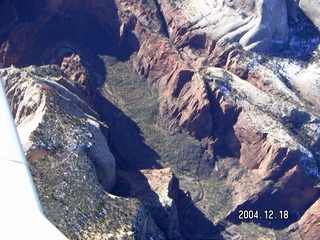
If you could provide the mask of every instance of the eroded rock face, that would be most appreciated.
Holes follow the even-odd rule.
[[[309,114],[294,92],[285,86],[279,77],[279,71],[290,81],[302,68],[294,64],[282,65],[283,69],[273,69],[269,63],[264,63],[255,55],[246,52],[237,44],[232,44],[222,39],[213,47],[205,41],[202,47],[207,49],[202,54],[190,52],[186,46],[182,51],[182,58],[163,38],[159,38],[147,31],[141,31],[141,25],[137,22],[135,31],[141,42],[153,42],[153,46],[145,44],[138,52],[131,57],[136,71],[158,85],[161,104],[161,112],[175,118],[178,124],[198,138],[203,140],[203,145],[212,151],[220,152],[222,147],[238,158],[248,171],[234,182],[234,176],[230,175],[228,182],[233,190],[234,201],[233,209],[227,217],[231,219],[237,218],[237,209],[250,208],[251,204],[262,208],[273,202],[278,202],[277,209],[287,207],[295,215],[299,210],[308,207],[317,197],[319,193],[312,183],[314,177],[318,175],[317,156],[303,146],[310,140],[314,145],[318,140],[320,135],[311,133],[310,129],[314,129],[317,116]],[[224,67],[238,76],[242,79],[221,70],[208,68],[209,75],[203,75],[203,62],[200,69],[195,63],[186,71],[184,66],[188,61],[192,62],[197,56],[200,60],[206,53],[212,64],[219,67]],[[283,120],[296,126],[303,126],[298,132],[308,135],[308,140],[300,142],[289,132],[287,126],[283,126]],[[282,188],[286,185],[287,191],[274,191],[275,188]],[[302,201],[297,201],[296,196],[297,191],[301,197]],[[305,180],[303,185],[297,185],[301,178]],[[288,69],[294,67],[298,68],[289,74]],[[188,46],[194,47],[189,41]],[[215,79],[213,85],[210,79]],[[299,120],[295,116],[300,115]],[[197,43],[201,42],[199,37]],[[159,49],[154,53],[154,49]]]
[[[194,47],[203,49],[206,45],[206,36],[215,41],[222,39],[238,42],[246,49],[258,52],[264,52],[268,50],[271,45],[272,41],[282,41],[286,39],[288,32],[288,17],[296,18],[298,10],[300,7],[304,12],[313,22],[317,27],[319,24],[316,19],[318,6],[318,1],[296,1],[286,0],[276,2],[263,0],[255,1],[245,1],[241,0],[237,1],[195,1],[191,0],[189,1],[177,1],[173,2],[163,1],[159,1],[164,16],[166,20],[170,36],[175,44],[182,47],[189,45]]]
[[[236,207],[235,211],[248,207],[248,201],[262,207],[268,206],[268,202],[278,202],[277,207],[285,207],[296,213],[298,208],[305,208],[315,200],[319,193],[318,189],[313,186],[311,177],[319,174],[315,158],[312,153],[297,141],[282,125],[275,117],[281,115],[277,113],[283,103],[286,107],[290,107],[290,101],[282,102],[280,97],[275,108],[268,106],[268,112],[261,110],[267,107],[266,103],[273,100],[277,97],[274,96],[268,100],[270,96],[261,91],[248,90],[254,86],[234,76],[231,76],[219,69],[209,69],[207,79],[212,79],[213,82],[209,81],[210,88],[214,91],[219,91],[222,96],[219,102],[222,107],[224,102],[241,107],[241,111],[237,117],[232,128],[228,127],[226,133],[229,148],[240,161],[249,171],[236,181],[229,182],[234,188],[234,203]],[[271,186],[270,181],[277,186],[287,186],[283,190],[268,196],[270,193],[267,186]],[[305,201],[297,202],[295,198],[297,192]],[[304,178],[304,185],[295,184]],[[231,97],[236,91],[237,97]],[[304,196],[303,192],[311,193]],[[308,122],[307,124],[311,126],[313,122]],[[294,184],[294,190],[290,190]],[[223,77],[224,81],[219,82]]]
[[[319,15],[320,4],[319,1],[311,0],[300,0],[299,2],[299,6],[310,19],[315,25],[319,30],[320,28],[320,22],[318,17]]]
[[[157,38],[151,33],[140,31],[141,27],[138,22],[135,30],[141,42],[154,42],[153,46],[144,45],[132,58],[134,66],[139,73],[147,77],[150,81],[158,84],[159,88],[160,99],[163,103],[160,108],[162,113],[175,117],[179,125],[203,140],[203,145],[212,151],[220,152],[223,147],[232,152],[248,170],[241,178],[230,175],[229,184],[233,190],[234,198],[233,210],[229,215],[230,219],[236,219],[238,209],[249,208],[252,204],[262,208],[273,202],[278,202],[277,209],[287,207],[295,216],[299,210],[307,207],[317,198],[319,191],[313,184],[313,178],[319,174],[315,152],[306,149],[303,144],[317,144],[319,137],[318,133],[313,134],[310,130],[315,129],[316,115],[310,115],[294,92],[286,87],[279,76],[285,77],[290,81],[301,70],[302,66],[291,63],[285,63],[277,70],[269,62],[263,63],[263,59],[251,53],[247,53],[237,44],[232,44],[222,39],[213,47],[205,41],[202,47],[207,49],[200,53],[195,53],[185,46],[180,56],[161,38]],[[223,67],[236,74],[240,78],[218,69],[209,69],[205,70],[217,76],[214,85],[209,80],[211,75],[198,75],[198,71],[203,69],[204,59],[200,68],[195,64],[186,71],[183,66],[187,62],[202,58],[206,53],[211,63],[216,66]],[[288,127],[283,125],[284,120],[289,124],[300,127],[299,134],[305,135],[305,140],[301,142],[297,141],[295,136],[288,132]],[[189,120],[195,116],[199,119],[205,119],[196,123],[196,128],[181,121],[180,115]],[[199,99],[203,102],[208,103],[205,107],[188,109],[188,104],[196,107]],[[198,93],[205,92],[200,98],[192,94],[194,88]],[[192,85],[196,76],[199,81],[199,85]],[[303,201],[297,201],[296,194],[298,190],[300,197]],[[273,189],[278,188],[284,188],[288,189],[281,192]],[[192,76],[190,81],[180,76]],[[297,184],[301,179],[305,179],[303,185]],[[154,54],[153,49],[162,49]],[[171,104],[175,106],[172,111]]]
[[[121,172],[121,177],[130,181],[130,191],[129,196],[138,198],[150,212],[157,225],[160,226],[160,230],[163,232],[166,239],[178,239],[180,235],[179,232],[179,220],[178,216],[177,205],[179,202],[179,195],[181,190],[179,188],[179,181],[174,174],[169,168],[163,168],[165,169],[142,170],[138,173]]]
[[[149,31],[144,31],[140,30],[142,27],[138,21],[135,31],[138,35],[140,41],[144,43],[138,52],[132,56],[133,66],[138,73],[148,78],[148,80],[159,86],[160,100],[160,114],[174,117],[178,122],[180,126],[186,128],[197,138],[202,138],[210,134],[211,129],[210,122],[211,115],[210,110],[210,106],[204,84],[201,80],[199,75],[194,73],[186,64],[172,47],[167,39],[159,38],[157,34]],[[153,52],[156,48],[160,51]],[[152,41],[152,45],[146,44]]]
[[[22,70],[12,67],[2,71],[3,80],[13,112],[21,140],[25,151],[30,158],[30,162],[37,161],[42,157],[55,154],[60,151],[73,152],[79,154],[84,151],[89,152],[93,152],[91,155],[93,163],[97,165],[97,173],[103,187],[108,191],[112,191],[115,183],[115,160],[109,149],[104,136],[101,130],[108,127],[98,120],[99,116],[89,105],[75,94],[76,88],[71,84],[68,86],[71,90],[58,83],[63,80],[56,66],[45,66],[40,68],[30,67]],[[45,132],[46,125],[52,125],[51,128],[56,129],[60,129],[61,132],[49,131],[51,136],[42,136]],[[72,118],[74,120],[76,125],[72,125]],[[64,120],[68,118],[71,122]]]
[[[168,25],[170,33],[174,42],[180,45],[188,44],[193,45],[192,42],[198,43],[200,48],[203,48],[205,44],[205,39],[201,41],[200,36],[204,34],[216,41],[222,38],[241,43],[247,49],[262,52],[266,51],[270,46],[272,40],[284,40],[287,35],[287,11],[286,0],[274,2],[270,1],[234,1],[230,2],[222,1],[202,1],[200,2],[191,0],[189,1],[180,1],[172,3],[165,1],[159,1]]]
[[[300,96],[309,102],[315,108],[319,111],[320,107],[318,102],[320,90],[320,75],[319,68],[315,65],[310,65],[309,67],[300,71],[298,75],[295,76],[292,80],[292,86],[298,91]]]
[[[320,204],[320,200],[318,199],[305,213],[298,222],[291,225],[287,230],[287,235],[288,233],[287,239],[317,239],[318,237],[318,233],[320,225],[319,222],[320,222],[319,215]]]
[[[66,4],[61,1],[45,1],[45,0],[35,5],[31,0],[29,4],[12,3],[12,7],[16,6],[17,15],[21,18],[21,22],[17,22],[17,24],[11,27],[10,33],[7,41],[1,42],[0,54],[1,62],[6,66],[13,64],[21,66],[29,65],[31,61],[34,64],[43,64],[40,60],[45,52],[50,50],[53,45],[60,41],[73,42],[77,38],[86,39],[87,43],[93,40],[92,38],[98,35],[101,40],[107,44],[113,44],[119,41],[119,30],[120,24],[117,14],[117,9],[112,1],[100,1],[90,2],[88,1],[81,3],[77,1],[71,1]],[[56,53],[50,52],[51,59],[46,59],[46,63],[58,63],[56,62],[51,62]],[[83,16],[77,19],[77,23],[73,22],[77,15]],[[94,25],[88,28],[87,23],[90,22]],[[116,42],[109,42],[112,38]],[[90,28],[90,33],[88,36],[87,32]],[[96,50],[100,46],[96,45]],[[85,22],[81,21],[86,18]],[[72,53],[75,50],[71,49]]]
[[[134,234],[147,234],[138,227],[132,232],[132,223],[138,215],[139,211],[145,213],[140,217],[142,224],[153,221],[146,210],[136,202],[114,197],[104,192],[113,190],[115,182],[115,160],[108,147],[105,137],[100,129],[108,128],[98,120],[99,116],[89,105],[71,91],[77,89],[71,84],[67,88],[59,84],[62,79],[58,66],[44,66],[42,67],[30,67],[23,69],[18,69],[13,67],[1,70],[1,75],[15,119],[21,141],[35,181],[44,210],[49,219],[70,238],[77,238],[90,239],[98,237],[106,238],[113,236],[133,238]],[[126,213],[127,218],[122,221],[114,221],[111,216],[115,212],[129,211],[131,213]]]

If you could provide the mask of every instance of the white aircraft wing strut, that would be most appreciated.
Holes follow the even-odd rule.
[[[0,239],[16,240],[25,239],[53,240],[68,239],[52,224],[47,220],[43,213],[37,194],[20,141],[6,96],[1,79],[0,80],[0,167]]]

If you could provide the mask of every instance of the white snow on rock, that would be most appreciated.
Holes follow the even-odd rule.
[[[303,146],[301,145],[300,144],[299,149],[303,154],[300,161],[305,170],[311,175],[315,176],[319,174],[319,170],[316,164],[313,154],[307,149]]]
[[[314,65],[311,65],[307,68],[299,72],[290,82],[294,88],[298,91],[300,96],[304,99],[311,103],[316,109],[320,110],[320,69],[319,65],[312,64]]]
[[[177,9],[182,11],[182,15],[187,17],[191,25],[191,29],[205,34],[214,40],[224,39],[228,39],[232,41],[238,42],[247,49],[259,52],[264,52],[268,50],[273,40],[278,40],[282,41],[286,39],[288,31],[287,20],[287,9],[285,1],[271,1],[267,0],[251,1],[228,1],[218,0],[214,1],[204,0],[181,0],[173,4],[179,8]],[[276,19],[276,21],[270,21],[270,19]]]

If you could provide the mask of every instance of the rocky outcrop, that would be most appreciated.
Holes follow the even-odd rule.
[[[136,71],[158,85],[161,104],[160,109],[161,113],[175,118],[179,126],[184,128],[197,138],[202,140],[203,145],[211,151],[219,153],[223,150],[237,156],[248,171],[235,182],[231,173],[228,182],[233,190],[234,201],[233,210],[229,215],[230,219],[235,218],[238,209],[249,208],[252,204],[262,208],[272,202],[278,202],[277,209],[285,207],[295,214],[310,205],[317,197],[319,192],[312,184],[314,176],[318,175],[318,169],[315,155],[298,142],[283,124],[284,119],[289,124],[296,124],[292,117],[296,108],[301,112],[308,112],[294,93],[284,85],[280,76],[285,74],[287,67],[280,69],[280,73],[257,56],[243,50],[239,44],[231,44],[223,39],[218,41],[214,47],[207,43],[202,44],[206,51],[203,55],[189,51],[186,46],[179,55],[166,40],[150,32],[141,30],[142,26],[137,22],[134,31],[141,42],[145,43],[136,54],[132,56],[133,65]],[[203,70],[205,61],[201,58],[205,53],[209,54],[207,59],[215,66],[224,67],[234,73],[242,79],[219,69],[206,68],[207,75],[197,71]],[[314,128],[313,121],[318,118],[314,115],[297,121],[306,129]],[[186,63],[194,59],[192,54],[197,55],[203,61],[200,70],[196,65],[185,67]],[[303,178],[305,185],[296,185],[294,192],[292,186]],[[318,134],[311,134],[312,142],[317,142]],[[288,190],[282,192],[273,190],[285,186]],[[302,201],[296,202],[296,193],[302,196]],[[299,70],[288,74],[294,76]],[[146,45],[150,41],[154,45]],[[286,79],[292,79],[287,74]],[[180,38],[180,42],[187,41]],[[304,195],[304,191],[310,194]],[[188,41],[189,46],[193,45]]]
[[[61,1],[49,1],[42,1],[41,4],[35,4],[31,2],[28,4],[10,3],[14,1],[8,1],[16,10],[17,14],[21,21],[11,27],[10,33],[8,39],[1,43],[0,52],[0,59],[1,63],[8,67],[12,64],[23,66],[28,65],[32,62],[34,64],[45,64],[40,60],[45,60],[47,64],[61,62],[61,56],[54,62],[56,56],[57,58],[57,53],[50,53],[50,59],[45,59],[44,54],[49,51],[56,44],[60,42],[75,43],[75,33],[79,39],[87,39],[86,41],[90,42],[96,37],[100,38],[107,45],[113,45],[119,42],[119,30],[120,24],[117,13],[117,9],[113,2],[109,1],[104,1],[86,2],[81,4],[77,1],[69,1],[67,5]],[[77,44],[73,44],[73,49],[69,49],[68,56],[75,51]],[[33,20],[24,19],[26,9],[30,12],[28,18]],[[84,17],[78,19],[75,25],[73,21],[78,14]],[[87,21],[94,23],[94,27],[87,27]],[[96,51],[100,51],[99,46],[93,46]],[[84,22],[80,19],[86,19]],[[116,41],[110,41],[111,39]]]
[[[320,200],[318,199],[303,215],[300,219],[300,220],[293,224],[288,227],[287,232],[288,235],[286,239],[318,239],[318,234],[320,226],[319,210],[320,208]]]
[[[308,17],[315,25],[319,30],[320,28],[320,21],[318,17],[319,15],[320,4],[319,1],[311,0],[300,0],[299,2],[299,6]]]
[[[253,86],[247,82],[218,69],[209,69],[205,79],[209,80],[209,85],[213,92],[220,92],[214,96],[220,96],[219,101],[220,107],[226,104],[236,105],[241,108],[241,112],[236,117],[232,126],[228,125],[224,131],[225,138],[220,135],[220,140],[226,139],[228,147],[246,168],[249,171],[236,181],[231,177],[229,184],[234,187],[234,203],[236,207],[235,211],[249,207],[247,201],[251,202],[250,205],[254,202],[255,206],[266,207],[269,202],[278,202],[277,207],[281,208],[282,200],[285,207],[296,213],[299,209],[303,209],[313,202],[317,198],[319,191],[312,184],[312,176],[318,175],[318,169],[315,158],[311,152],[304,147],[284,128],[279,120],[274,120],[280,115],[278,112],[282,104],[290,108],[290,101],[285,102],[279,99],[277,103],[277,110],[269,106],[267,112],[262,110],[267,108],[267,102],[272,101],[278,97],[274,96],[268,100],[270,96],[261,91],[254,90],[250,90]],[[268,189],[267,185],[271,186],[270,181],[277,186],[288,186],[280,193],[267,196],[272,188]],[[295,198],[298,191],[300,195],[305,197],[304,200],[298,203]],[[298,182],[304,178],[304,185],[296,185],[290,182]],[[291,191],[289,186],[295,185],[294,191]],[[304,196],[303,192],[311,193]],[[267,198],[268,202],[262,200]],[[306,123],[312,125],[312,122]],[[264,181],[266,185],[262,184]]]
[[[137,171],[128,171],[118,170],[118,185],[115,192],[122,196],[139,199],[138,200],[143,204],[144,208],[148,210],[148,214],[151,214],[152,218],[144,227],[145,235],[147,237],[158,232],[160,239],[181,239],[178,211],[177,209],[179,202],[184,195],[179,188],[179,181],[169,167],[162,169],[148,169]],[[158,229],[159,226],[160,232]]]
[[[91,107],[74,93],[76,89],[71,81],[68,89],[58,83],[64,78],[60,74],[58,66],[44,66],[42,67],[30,67],[23,69],[18,69],[13,67],[1,70],[1,75],[15,119],[20,137],[35,181],[44,210],[49,219],[54,223],[70,238],[77,238],[90,239],[94,236],[108,237],[108,233],[112,236],[133,236],[134,232],[130,234],[132,221],[140,211],[144,211],[145,215],[141,221],[153,221],[145,209],[137,203],[119,198],[113,198],[102,189],[110,191],[114,188],[115,180],[115,160],[109,149],[104,136],[100,129],[107,129],[105,125],[98,120],[99,116]],[[114,212],[128,211],[129,208],[134,213],[121,221],[111,223]],[[77,209],[81,209],[81,215]]]
[[[245,49],[260,52],[264,52],[268,50],[271,45],[272,41],[283,41],[287,38],[288,30],[288,17],[296,18],[300,7],[304,12],[313,22],[317,27],[319,24],[316,19],[317,13],[317,1],[290,1],[292,0],[274,2],[265,0],[253,1],[250,2],[241,0],[237,1],[203,1],[200,3],[192,0],[188,1],[177,1],[173,3],[159,0],[159,2],[164,16],[166,20],[170,36],[174,43],[181,47],[188,45],[197,48],[203,49],[207,44],[206,36],[215,41],[222,39],[240,43]]]
[[[142,170],[138,173],[122,172],[120,177],[123,177],[130,182],[130,188],[131,190],[129,195],[132,197],[138,198],[149,211],[150,211],[151,215],[167,239],[179,239],[179,222],[177,209],[177,205],[179,198],[180,189],[179,188],[179,181],[174,174],[169,168],[163,168],[165,169]]]
[[[149,31],[142,31],[142,27],[138,21],[135,30],[138,35],[140,41],[144,43],[138,52],[132,56],[133,66],[138,73],[148,78],[149,81],[154,83],[159,86],[160,100],[160,114],[176,118],[180,126],[189,130],[196,138],[202,138],[210,134],[211,129],[210,122],[211,115],[209,102],[205,87],[199,75],[194,73],[180,57],[167,39],[159,38],[157,34]],[[154,52],[155,47],[158,51]],[[154,44],[146,44],[150,42]]]
[[[296,89],[300,96],[311,104],[315,109],[320,110],[320,105],[317,100],[318,98],[319,100],[320,84],[320,76],[319,67],[316,65],[310,65],[309,67],[299,72],[299,74],[294,77],[291,82],[292,86]]]
[[[227,180],[233,190],[233,208],[229,215],[230,219],[236,219],[238,209],[250,208],[253,204],[259,209],[273,202],[279,203],[273,207],[279,209],[287,207],[294,215],[314,202],[320,192],[314,187],[313,178],[319,174],[315,152],[304,147],[310,140],[314,145],[320,137],[308,130],[315,128],[314,122],[318,118],[305,108],[295,93],[284,84],[283,79],[291,80],[300,70],[301,66],[289,62],[275,69],[274,65],[258,56],[247,52],[237,43],[230,44],[226,37],[220,36],[211,41],[202,34],[205,30],[200,26],[202,22],[212,29],[210,21],[204,16],[190,25],[186,16],[194,16],[200,11],[193,11],[191,15],[181,13],[182,3],[159,2],[167,23],[168,33],[174,45],[180,48],[178,52],[166,38],[147,30],[138,20],[132,31],[143,45],[131,56],[132,65],[137,72],[158,86],[160,98],[160,113],[165,116],[173,117],[179,126],[185,129],[197,138],[202,140],[203,145],[213,153],[224,154],[232,152],[232,156],[238,157],[246,170],[241,176],[236,177],[231,174]],[[264,51],[269,48],[272,37],[285,39],[287,29],[281,27],[279,22],[270,28],[262,28],[270,19],[267,15],[272,13],[271,9],[278,6],[261,1],[257,6],[242,6],[251,10],[258,9],[259,20],[252,14],[252,21],[259,22],[256,29],[250,22],[250,32],[243,35],[242,45],[258,51],[259,47]],[[241,78],[219,69],[207,68],[205,64],[224,67]],[[287,8],[285,2],[281,2],[283,9],[283,24],[286,25]],[[297,201],[296,194],[301,195],[301,201]],[[304,185],[296,184],[303,178]],[[291,67],[298,69],[288,73]],[[300,129],[291,134],[293,128]],[[295,138],[303,135],[304,140]],[[276,189],[287,188],[281,192]],[[295,121],[297,115],[302,117]],[[265,16],[265,23],[261,22]],[[189,9],[187,4],[184,10]],[[226,30],[228,34],[233,31]],[[287,125],[283,125],[284,120]]]
[[[0,71],[14,116],[21,141],[34,178],[45,213],[52,222],[70,238],[92,239],[105,238],[147,239],[148,238],[165,239],[163,232],[168,236],[179,236],[176,206],[174,202],[179,188],[178,180],[170,169],[152,170],[140,171],[147,180],[146,185],[133,181],[136,186],[132,196],[140,200],[144,205],[136,201],[108,194],[105,190],[111,192],[114,188],[116,179],[115,160],[109,149],[106,140],[108,126],[99,120],[99,115],[93,110],[88,102],[84,93],[75,86],[78,78],[65,78],[63,73],[57,65],[37,67],[33,66],[21,69],[13,67],[4,69]],[[156,196],[147,191],[145,196],[135,191],[142,186],[150,189]],[[80,70],[71,64],[68,68],[68,74]],[[163,224],[161,230],[158,228],[159,222]],[[71,59],[78,57],[72,55]]]
[[[287,24],[287,12],[286,1],[279,1],[275,3],[268,1],[258,1],[254,2],[234,1],[230,2],[220,1],[204,1],[200,4],[195,1],[191,0],[189,1],[180,1],[173,3],[163,1],[159,1],[161,6],[169,28],[169,32],[174,42],[181,46],[187,44],[194,45],[191,43],[201,44],[197,47],[203,48],[205,44],[205,38],[201,41],[201,35],[207,36],[216,41],[222,38],[241,43],[247,49],[260,52],[266,51],[270,46],[272,40],[285,40],[288,31]]]
[[[98,120],[99,116],[89,105],[75,94],[76,90],[76,86],[69,84],[69,89],[58,83],[63,79],[56,67],[45,66],[40,68],[30,67],[22,70],[22,71],[13,67],[2,71],[3,80],[13,112],[24,150],[30,158],[29,161],[38,161],[40,157],[51,155],[61,151],[73,152],[78,155],[81,151],[92,151],[92,161],[97,165],[98,177],[102,181],[102,185],[106,190],[110,191],[114,188],[115,180],[115,162],[114,158],[110,152],[104,136],[100,129],[105,129],[108,127]],[[53,130],[50,136],[42,136],[45,130],[46,125],[51,125],[53,129],[57,128],[60,132]],[[75,122],[76,126],[72,124],[73,117]],[[67,122],[68,118],[72,122]]]
[[[65,56],[62,61],[60,69],[70,80],[76,82],[77,86],[81,88],[82,92],[83,93],[77,93],[78,95],[80,94],[89,101],[90,101],[89,97],[88,96],[94,93],[101,83],[103,81],[101,76],[93,71],[92,66],[90,69],[90,66],[94,65],[91,63],[85,62],[78,54],[72,53],[71,56]]]
[[[61,65],[61,69],[72,81],[76,81],[85,86],[88,88],[90,86],[88,82],[89,81],[88,78],[89,73],[80,61],[81,61],[81,59],[79,55],[72,54],[70,57],[65,57]]]

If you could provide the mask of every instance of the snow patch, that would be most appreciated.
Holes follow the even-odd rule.
[[[320,110],[319,96],[320,98],[320,68],[316,64],[312,64],[314,65],[311,65],[307,68],[303,70],[293,78],[291,82],[290,82],[295,89],[299,91],[301,96],[308,101],[319,108]]]
[[[279,67],[279,73],[286,77],[289,80],[293,78],[295,76],[303,69],[301,65],[302,64],[288,60],[283,59],[283,60],[278,63]]]
[[[230,94],[230,90],[226,87],[228,86],[222,85],[220,87],[220,92],[226,97],[228,97]]]
[[[249,64],[248,67],[249,70],[257,70],[261,65],[257,60],[255,56]]]
[[[300,162],[305,171],[310,175],[315,176],[319,175],[319,170],[316,164],[315,159],[313,155],[308,149],[301,145],[299,145],[299,149],[302,154],[302,156],[300,160]]]
[[[29,143],[29,138],[31,134],[38,126],[40,122],[42,122],[43,117],[44,113],[45,101],[44,99],[41,103],[41,104],[37,109],[35,113],[33,114],[28,115],[17,127],[17,129],[21,143],[24,148],[26,148],[28,143]]]

